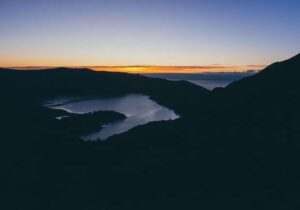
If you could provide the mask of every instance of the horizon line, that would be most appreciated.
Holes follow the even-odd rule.
[[[32,66],[0,66],[0,68],[6,68],[18,70],[42,70],[54,68],[85,68],[96,71],[117,72],[133,73],[144,74],[162,74],[164,73],[175,74],[204,73],[229,73],[231,72],[244,73],[252,71],[260,71],[268,65],[263,64],[255,65],[251,64],[249,65],[239,66],[227,65],[215,64],[213,65],[201,65],[197,66],[193,65],[190,66],[186,65],[161,65],[163,66],[155,65],[121,65],[117,66],[101,65],[95,65],[87,66],[89,65],[71,66],[44,66],[46,65],[40,66],[36,65]]]

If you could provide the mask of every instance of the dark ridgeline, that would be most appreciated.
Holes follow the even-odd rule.
[[[120,73],[98,72],[87,69],[56,68],[47,70],[39,71],[35,70],[31,71],[27,70],[22,71],[16,70],[0,69],[0,86],[4,94],[11,99],[23,100],[27,101],[29,97],[36,102],[42,102],[52,97],[67,96],[115,96],[133,93],[139,93],[149,95],[155,100],[171,108],[175,109],[179,112],[187,112],[190,110],[185,110],[185,103],[193,104],[194,99],[206,95],[210,92],[203,88],[184,81],[177,82],[160,79],[149,78],[138,75]]]
[[[128,74],[97,72],[84,69],[71,70],[62,68],[42,71],[22,71],[0,70],[1,117],[2,125],[1,139],[2,157],[1,190],[4,194],[6,209],[160,209],[297,209],[300,204],[300,172],[298,168],[300,157],[300,54],[288,60],[273,64],[257,74],[234,83],[225,88],[218,88],[211,92],[187,82],[174,82]],[[94,122],[99,116],[102,120],[105,114],[107,120],[122,117],[114,113],[99,112],[94,115],[77,116],[73,119],[58,121],[53,117],[65,114],[61,111],[51,110],[39,106],[43,101],[52,97],[83,95],[87,96],[108,95],[113,96],[128,93],[140,93],[149,95],[156,101],[173,109],[182,116],[179,120],[168,122],[157,122],[136,128],[124,134],[113,137],[104,142],[82,142],[74,130],[79,130],[83,122],[87,128],[80,132],[93,130]]]

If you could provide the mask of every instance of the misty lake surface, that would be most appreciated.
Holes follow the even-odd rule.
[[[90,141],[94,141],[99,139],[104,140],[114,135],[123,133],[130,130],[135,127],[140,125],[144,125],[150,122],[174,120],[180,117],[172,110],[162,106],[157,103],[149,98],[149,96],[138,94],[130,94],[124,96],[112,98],[93,98],[84,99],[67,97],[54,99],[46,102],[45,105],[50,108],[64,110],[70,113],[83,114],[98,111],[113,111],[124,114],[126,117],[125,119],[114,121],[103,126],[99,128],[100,131],[81,137],[84,140]]]
[[[224,88],[225,87],[231,83],[230,81],[223,81],[207,80],[186,80],[192,83],[205,88],[209,90],[213,90],[215,88],[220,87]]]

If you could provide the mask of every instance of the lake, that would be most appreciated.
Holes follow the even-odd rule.
[[[125,96],[110,98],[81,98],[67,97],[57,98],[46,102],[45,105],[50,108],[64,110],[70,113],[83,114],[98,111],[113,111],[124,114],[126,118],[121,120],[115,121],[102,126],[102,130],[100,126],[98,131],[85,136],[80,137],[84,140],[90,141],[94,141],[99,139],[104,140],[114,135],[123,133],[128,131],[132,129],[137,126],[144,125],[150,122],[174,120],[180,117],[172,110],[160,105],[154,101],[148,96],[139,94],[130,94]]]

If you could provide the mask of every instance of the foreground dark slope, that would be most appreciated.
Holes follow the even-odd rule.
[[[5,149],[2,153],[4,162],[2,165],[5,172],[1,174],[2,185],[7,197],[6,202],[9,209],[77,209],[228,209],[299,209],[300,183],[300,172],[297,166],[300,159],[300,111],[300,89],[299,66],[300,55],[292,59],[271,65],[258,74],[235,83],[224,89],[219,89],[210,94],[200,92],[189,85],[183,88],[177,83],[166,83],[162,80],[145,80],[137,75],[136,80],[144,80],[135,84],[129,75],[124,83],[129,86],[128,91],[138,90],[134,87],[141,88],[140,92],[157,98],[158,102],[168,105],[185,116],[179,120],[166,123],[160,122],[142,126],[120,136],[116,136],[105,142],[86,143],[66,132],[52,117],[54,113],[29,105],[18,110],[19,105],[12,99],[17,96],[24,99],[32,93],[26,95],[27,91],[46,85],[36,78],[17,89],[19,77],[11,76],[10,80],[16,83],[9,87],[16,92],[12,94],[3,91],[11,101],[5,102],[7,110],[2,115],[6,121],[2,144]],[[120,89],[112,93],[105,89],[112,82],[106,78],[100,94],[125,94]],[[50,96],[55,93],[53,85],[58,81],[46,82],[52,88],[42,90]],[[87,95],[99,93],[93,87],[88,91],[85,86],[78,85],[78,91],[86,90]],[[40,90],[32,96],[32,100],[44,98],[43,94],[39,95]],[[81,79],[74,76],[75,81],[80,82],[84,77],[80,74]],[[146,88],[145,85],[154,85],[154,81],[159,86]],[[75,87],[62,94],[71,94]],[[65,79],[59,83],[68,87]],[[166,96],[168,100],[161,102],[160,98]],[[175,101],[180,98],[185,101]]]

